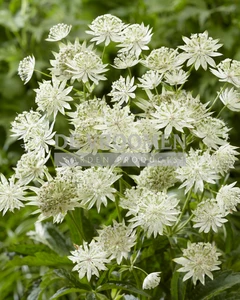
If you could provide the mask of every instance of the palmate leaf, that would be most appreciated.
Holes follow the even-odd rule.
[[[205,285],[201,285],[199,284],[192,292],[190,297],[188,298],[191,300],[202,300],[215,299],[212,297],[219,295],[223,292],[237,284],[240,284],[240,272],[222,271],[217,273],[215,273],[214,278],[213,280],[207,278]]]

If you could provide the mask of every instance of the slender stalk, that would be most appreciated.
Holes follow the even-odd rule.
[[[225,88],[227,84],[226,82],[221,89],[220,90],[220,91],[214,100],[212,104],[209,109],[209,112],[211,110],[218,99],[220,95]]]

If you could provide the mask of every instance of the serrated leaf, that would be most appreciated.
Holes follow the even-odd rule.
[[[115,289],[128,291],[132,293],[137,293],[135,294],[141,295],[147,297],[149,297],[149,294],[145,292],[144,291],[139,289],[128,283],[120,282],[109,282],[107,283],[97,287],[96,291],[99,292],[101,291]]]
[[[205,285],[201,285],[199,284],[193,291],[190,299],[193,300],[206,300],[210,299],[235,285],[240,283],[240,272],[238,273],[234,273],[230,271],[225,271],[221,272],[215,273],[213,281],[212,279],[207,278]]]

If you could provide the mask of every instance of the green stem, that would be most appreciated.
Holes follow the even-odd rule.
[[[175,230],[178,226],[181,220],[182,216],[183,216],[188,205],[189,201],[191,197],[192,191],[192,187],[189,191],[186,199],[182,209],[181,214],[180,214],[176,223],[173,227],[172,231],[174,232]]]
[[[221,89],[220,90],[220,91],[214,100],[212,104],[208,110],[210,111],[211,110],[218,99],[220,95],[225,88],[227,84],[226,82]]]
[[[219,117],[222,112],[226,107],[226,105],[224,106],[223,107],[218,114],[216,118],[220,118]]]

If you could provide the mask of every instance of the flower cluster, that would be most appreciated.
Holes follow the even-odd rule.
[[[205,275],[213,279],[212,272],[219,269],[218,238],[215,243],[209,232],[220,233],[228,219],[228,215],[235,212],[240,201],[240,188],[236,186],[236,182],[228,184],[227,179],[237,159],[237,148],[229,143],[230,131],[227,122],[214,115],[213,107],[216,101],[233,111],[240,111],[240,78],[240,61],[226,59],[216,65],[214,58],[222,55],[217,50],[222,46],[206,32],[193,34],[189,37],[183,37],[184,44],[175,49],[163,47],[151,50],[152,28],[143,24],[126,24],[119,18],[110,14],[105,14],[94,19],[85,33],[90,36],[88,41],[64,41],[72,29],[71,25],[59,24],[52,27],[46,40],[58,43],[58,51],[54,52],[49,68],[51,80],[42,80],[35,89],[36,110],[25,111],[17,115],[12,124],[12,136],[23,141],[24,152],[14,168],[14,175],[8,179],[1,173],[0,190],[0,210],[4,213],[21,208],[26,203],[37,208],[39,222],[52,217],[54,223],[62,223],[69,214],[73,219],[74,211],[81,211],[86,219],[97,215],[88,224],[94,223],[93,234],[84,237],[83,217],[73,221],[77,229],[81,228],[80,232],[82,244],[76,245],[69,258],[75,265],[72,271],[78,271],[80,280],[85,277],[95,285],[103,270],[109,275],[100,278],[99,288],[104,280],[124,277],[128,283],[141,278],[143,289],[157,289],[160,283],[160,273],[163,279],[166,272],[153,269],[146,262],[142,264],[147,270],[141,268],[142,261],[152,255],[157,257],[162,248],[173,248],[179,253],[170,259],[183,266],[177,271],[186,273],[182,280],[192,278],[194,285],[198,280],[205,285]],[[201,67],[228,85],[216,93],[216,98],[206,102],[198,95],[184,88],[194,66],[196,71]],[[30,80],[35,68],[35,56],[28,56],[19,63],[18,74],[25,84]],[[64,118],[70,133],[64,137],[64,146],[60,147],[57,141],[58,125]],[[108,160],[112,155],[118,159],[106,164],[93,162],[93,158]],[[161,241],[164,235],[169,246],[155,247],[153,240]],[[123,168],[130,156],[136,160],[133,168]],[[40,231],[38,241],[44,242],[44,230],[39,224],[35,232]],[[172,164],[178,153],[183,155],[183,164]],[[104,51],[110,45],[114,45],[112,55],[107,56]],[[119,294],[116,298],[131,299],[131,295]],[[60,154],[62,160],[53,159],[53,154]],[[164,157],[171,152],[169,158],[164,166]],[[173,254],[166,253],[158,257],[169,257]],[[180,251],[186,244],[184,240],[188,240],[187,248]],[[116,76],[110,76],[116,70]]]

